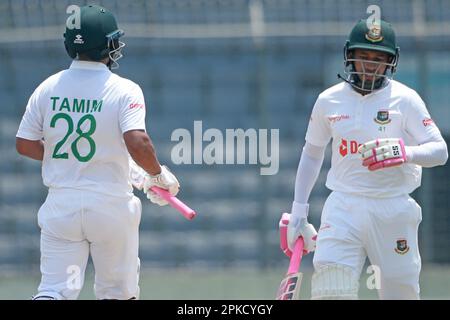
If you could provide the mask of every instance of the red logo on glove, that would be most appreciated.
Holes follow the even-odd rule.
[[[422,121],[424,126],[425,126],[425,127],[429,125],[434,124],[434,122],[431,118],[427,118]]]

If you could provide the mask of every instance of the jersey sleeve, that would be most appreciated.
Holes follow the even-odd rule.
[[[146,109],[144,97],[142,90],[137,84],[134,84],[127,93],[124,100],[123,104],[120,110],[119,119],[120,128],[123,134],[124,133],[131,130],[146,130],[145,117],[146,113]]]
[[[438,128],[432,119],[428,111],[424,102],[417,93],[413,92],[415,93],[409,96],[410,102],[406,111],[405,124],[405,128],[408,133],[413,137],[417,144],[421,144],[432,141],[438,141],[443,140],[442,136]]]
[[[40,100],[42,88],[40,85],[33,93],[29,99],[26,109],[21,121],[16,137],[17,137],[29,140],[41,140],[43,137],[43,121],[44,117],[42,113]]]
[[[322,147],[326,146],[329,142],[331,138],[331,129],[328,122],[324,112],[323,103],[320,95],[313,108],[306,134],[305,140],[309,143],[316,146]]]

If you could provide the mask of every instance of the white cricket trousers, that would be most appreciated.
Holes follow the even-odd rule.
[[[331,264],[349,266],[353,271],[355,276],[359,279],[367,256],[371,264],[379,268],[381,286],[378,291],[379,299],[419,299],[419,276],[421,268],[421,260],[418,247],[418,227],[422,219],[421,207],[408,194],[391,198],[372,198],[359,195],[337,192],[332,192],[324,204],[313,262],[315,270],[322,266]]]
[[[94,265],[95,273],[95,279],[94,292],[97,299],[130,299],[139,297],[139,282],[138,233],[142,209],[140,200],[134,196],[120,198],[107,196],[91,192],[71,189],[57,190],[51,188],[44,203],[38,213],[38,223],[41,229],[41,238],[40,242],[41,258],[40,268],[42,276],[37,296],[51,297],[59,299],[77,299],[84,282],[85,268],[90,254]]]

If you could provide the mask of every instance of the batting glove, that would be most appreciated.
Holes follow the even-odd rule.
[[[143,190],[147,195],[147,197],[151,202],[159,205],[164,206],[169,203],[150,189],[154,186],[164,189],[168,190],[171,195],[176,196],[179,191],[180,186],[178,181],[176,177],[171,173],[167,167],[163,165],[161,168],[161,173],[153,176],[149,174],[146,174],[144,183]]]
[[[371,171],[382,169],[384,168],[397,166],[401,165],[407,161],[405,146],[403,140],[400,138],[389,138],[385,139],[378,139],[367,142],[361,145],[358,150],[362,157],[363,161],[363,166],[367,167]]]
[[[304,242],[304,249],[305,253],[313,252],[316,246],[317,232],[312,224],[308,223],[307,218],[309,208],[309,204],[301,204],[294,202],[293,208],[292,212],[289,217],[289,221],[287,229],[287,242],[289,250],[292,252],[295,246],[296,240],[302,235]]]
[[[146,171],[137,165],[137,164],[134,160],[130,158],[130,177],[131,183],[133,187],[139,190],[143,190],[144,183],[145,181]]]

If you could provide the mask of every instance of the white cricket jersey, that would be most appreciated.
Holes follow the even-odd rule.
[[[44,156],[42,166],[43,183],[50,188],[64,188],[82,190],[127,198],[132,192],[129,176],[129,154],[123,139],[123,133],[130,130],[145,130],[145,102],[141,88],[133,82],[112,73],[103,63],[74,60],[69,68],[49,77],[36,89],[30,98],[16,137],[31,140],[44,140]]]
[[[362,160],[357,151],[359,145],[377,138],[403,138],[406,146],[413,146],[425,143],[440,134],[439,130],[431,119],[426,107],[419,95],[412,89],[392,79],[385,87],[370,94],[363,96],[355,91],[349,84],[343,82],[328,89],[320,94],[314,106],[306,135],[306,141],[314,145],[324,147],[332,137],[332,159],[331,168],[328,173],[326,185],[329,189],[342,192],[355,193],[375,197],[390,197],[410,193],[420,186],[421,180],[421,167],[417,165],[408,163],[400,166],[374,171],[370,171],[362,165]]]

